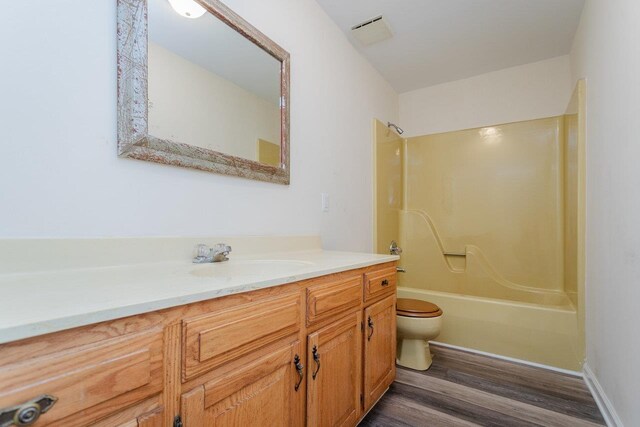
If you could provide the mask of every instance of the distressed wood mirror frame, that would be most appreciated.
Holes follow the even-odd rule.
[[[210,172],[287,185],[290,181],[289,98],[290,54],[218,0],[195,0],[205,9],[276,59],[281,63],[280,72],[280,167],[272,166],[255,161],[175,141],[157,138],[148,133],[148,43],[147,0],[117,0],[118,84],[118,156],[177,166],[197,169]]]

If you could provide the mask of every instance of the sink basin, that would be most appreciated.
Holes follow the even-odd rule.
[[[224,277],[247,276],[276,276],[293,274],[314,264],[308,261],[290,260],[231,260],[226,262],[202,264],[196,266],[189,272],[193,275],[200,277]]]

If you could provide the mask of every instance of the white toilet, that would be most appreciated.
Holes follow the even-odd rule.
[[[437,337],[441,331],[442,317],[443,312],[438,306],[432,303],[420,300],[399,298],[397,302],[397,336],[398,342],[396,363],[401,366],[417,370],[426,370],[431,366],[432,360],[428,341]]]

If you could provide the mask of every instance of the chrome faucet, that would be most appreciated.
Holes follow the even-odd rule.
[[[399,255],[402,253],[402,249],[398,246],[395,240],[392,240],[389,250],[391,255]]]
[[[202,263],[221,262],[229,260],[228,255],[232,250],[230,246],[224,243],[219,243],[210,248],[204,244],[200,244],[196,246],[196,255],[193,259],[193,263]]]

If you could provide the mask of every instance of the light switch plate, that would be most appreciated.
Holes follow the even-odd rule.
[[[327,193],[321,193],[321,204],[322,212],[329,212],[329,194]]]

